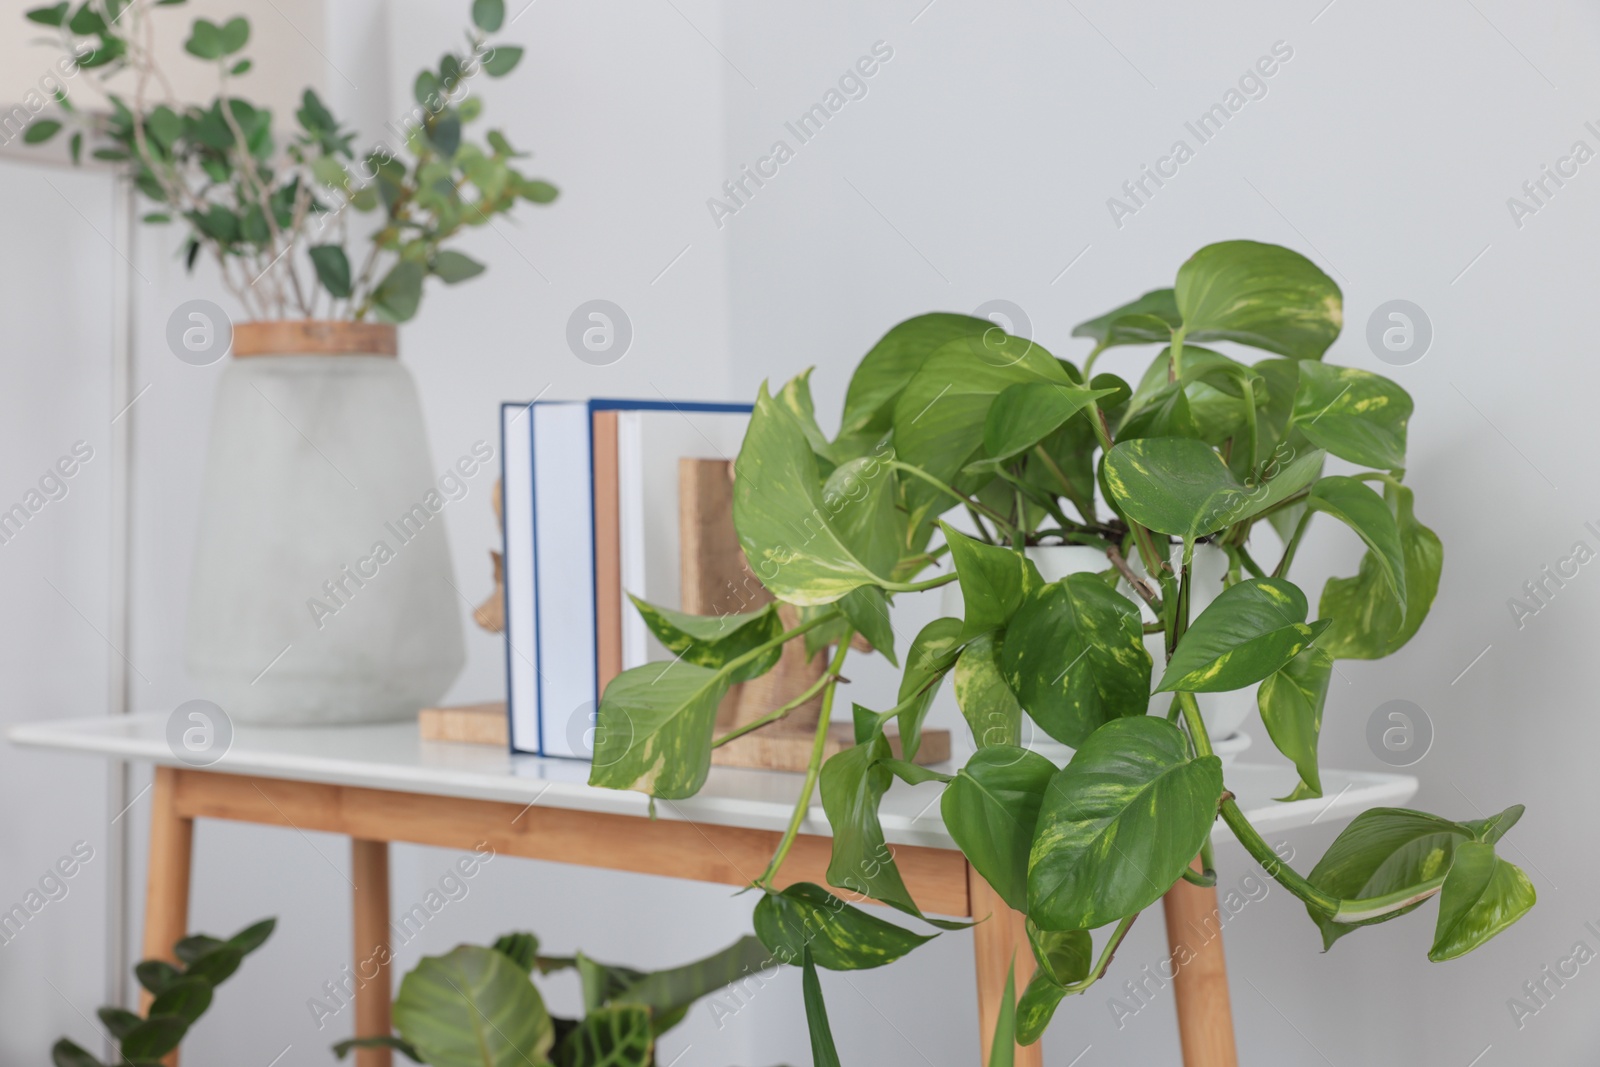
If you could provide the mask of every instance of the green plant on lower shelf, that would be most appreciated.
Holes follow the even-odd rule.
[[[342,1060],[353,1048],[384,1047],[398,1049],[413,1061],[437,1067],[655,1067],[656,1039],[682,1021],[695,1001],[722,988],[772,968],[779,961],[754,937],[746,937],[707,958],[676,968],[650,973],[598,962],[582,954],[566,957],[540,956],[538,938],[526,932],[503,935],[490,947],[462,944],[443,956],[423,958],[403,979],[392,1008],[396,1036],[366,1037],[339,1042],[333,1049]],[[551,1016],[531,975],[574,971],[581,985],[585,1014],[581,1021]]]
[[[174,944],[174,955],[179,963],[150,959],[137,963],[134,972],[140,985],[154,997],[143,1016],[112,1005],[99,1008],[97,1014],[107,1033],[118,1042],[119,1057],[113,1062],[128,1067],[155,1065],[176,1048],[192,1026],[211,1004],[216,988],[235,972],[245,956],[259,948],[273,932],[276,919],[266,919],[251,925],[225,940],[202,934],[188,936]],[[101,1061],[65,1037],[51,1048],[54,1067],[101,1067]]]
[[[1272,245],[1233,240],[1204,247],[1179,267],[1175,280],[1073,330],[1092,345],[1079,365],[974,317],[934,312],[897,324],[863,357],[848,386],[839,432],[830,438],[817,425],[806,371],[772,394],[763,384],[736,465],[734,520],[745,557],[768,592],[799,615],[786,630],[775,605],[710,620],[640,604],[646,623],[678,659],[621,673],[602,694],[591,784],[675,799],[693,795],[706,782],[712,749],[820,697],[816,742],[791,821],[757,887],[756,931],[771,950],[788,946],[806,969],[805,999],[817,1063],[837,1062],[814,969],[880,966],[928,938],[881,921],[815,885],[776,890],[774,881],[818,790],[833,831],[830,884],[922,918],[886,844],[877,809],[891,779],[943,784],[942,819],[969,861],[1007,904],[1024,914],[1038,967],[1016,1005],[1014,1031],[1024,1044],[1038,1040],[1060,1002],[1101,979],[1134,920],[1180,879],[1214,883],[1210,836],[1219,816],[1267,872],[1304,903],[1327,948],[1356,929],[1394,919],[1439,896],[1431,960],[1452,960],[1487,941],[1534,905],[1534,886],[1495,850],[1523,809],[1461,821],[1397,808],[1359,815],[1307,875],[1283,863],[1237,805],[1196,697],[1258,686],[1257,702],[1269,737],[1300,777],[1288,800],[1321,796],[1317,743],[1335,661],[1381,659],[1405,645],[1423,622],[1441,581],[1441,540],[1418,519],[1404,474],[1411,396],[1388,377],[1322,361],[1342,326],[1342,292],[1303,255]],[[887,608],[892,598],[959,582],[963,616],[935,619],[909,642],[895,707],[852,709],[856,745],[823,760],[836,689],[854,633],[900,667]],[[772,669],[787,641],[835,651],[817,684],[756,722],[715,737],[716,709],[731,685]],[[1287,574],[1318,515],[1350,532],[1365,549],[1357,574],[1328,581],[1316,610]],[[914,765],[924,718],[947,675],[978,750],[953,776]],[[1029,553],[1052,544],[1087,546],[1103,555],[1103,569],[1045,583]],[[1160,346],[1136,384],[1095,368],[1100,358],[1129,346]],[[1024,746],[1034,729],[1075,750],[1064,768]],[[1196,552],[1223,560],[1226,576],[1208,589],[1197,588]],[[1267,354],[1249,363],[1207,346],[1216,342]],[[1275,528],[1283,548],[1267,559],[1262,527]],[[905,758],[893,757],[885,727],[896,723]],[[1144,641],[1159,641],[1159,667]]]

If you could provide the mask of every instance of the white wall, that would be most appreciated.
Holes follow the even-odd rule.
[[[1082,356],[1070,326],[1170,277],[1186,254],[1212,240],[1245,236],[1292,245],[1332,270],[1345,289],[1348,328],[1330,358],[1390,374],[1417,397],[1411,449],[1419,511],[1447,544],[1446,582],[1429,625],[1398,658],[1342,665],[1323,733],[1326,765],[1383,770],[1363,739],[1367,716],[1389,698],[1418,702],[1437,728],[1417,805],[1466,818],[1522,800],[1530,809],[1511,841],[1542,895],[1534,915],[1465,961],[1428,965],[1429,912],[1347,939],[1325,957],[1300,906],[1276,889],[1227,928],[1235,1014],[1245,1064],[1578,1064],[1594,1058],[1600,980],[1584,971],[1519,1031],[1505,1002],[1588,935],[1597,866],[1586,816],[1599,729],[1587,712],[1589,636],[1600,590],[1587,568],[1519,631],[1505,600],[1571,547],[1600,512],[1590,438],[1592,242],[1600,201],[1587,167],[1519,230],[1504,201],[1580,138],[1599,149],[1594,14],[1585,6],[1340,0],[1329,6],[986,2],[569,4],[538,0],[506,32],[529,52],[513,79],[484,88],[489,122],[536,151],[535,170],[563,187],[562,200],[475,235],[464,248],[491,266],[484,279],[430,298],[403,336],[404,358],[422,387],[434,454],[441,466],[492,432],[496,401],[535,394],[741,397],[814,363],[820,409],[835,412],[851,365],[886,327],[912,313],[1007,298],[1027,310],[1036,338],[1061,356]],[[192,1061],[319,1063],[338,1026],[317,1033],[304,1002],[345,963],[349,912],[342,841],[209,823],[198,834],[195,926],[218,933],[278,913],[281,933],[228,987],[192,1042]],[[182,621],[213,373],[174,360],[160,339],[169,309],[210,284],[186,279],[154,235],[137,261],[152,283],[140,305],[137,508],[134,659],[142,707],[161,710],[193,695],[181,667]],[[406,959],[523,926],[554,946],[651,966],[685,960],[746,930],[749,901],[717,888],[498,860],[410,947]],[[969,935],[946,935],[896,968],[824,979],[841,1050],[850,1062],[969,1064],[977,1055]],[[367,130],[405,109],[411,71],[457,32],[454,4],[336,5],[331,62],[357,85],[307,67]],[[1107,988],[1065,1006],[1045,1045],[1051,1064],[1176,1063],[1170,995],[1116,1029],[1106,1000],[1164,945],[1157,916],[1137,925]],[[720,1032],[703,1009],[667,1045],[686,1064],[807,1062],[798,983],[786,975]],[[1294,49],[1267,88],[1120,229],[1105,203],[1278,40]],[[719,230],[705,203],[880,39],[895,51],[856,99]],[[636,327],[633,351],[613,367],[587,367],[564,348],[564,322],[575,305],[600,296],[623,305]],[[1417,365],[1386,370],[1362,340],[1371,309],[1396,296],[1420,303],[1437,328],[1433,350]],[[477,485],[449,517],[457,574],[469,598],[485,592],[493,521]],[[77,786],[83,821],[99,817],[98,767],[12,755],[6,765]],[[1358,548],[1335,530],[1320,530],[1301,555],[1306,587],[1353,568]],[[12,896],[76,825],[64,814],[38,839],[20,840],[0,888]],[[396,849],[395,904],[419,899],[451,857],[433,850]],[[495,640],[472,632],[459,700],[497,695],[501,660]],[[80,969],[95,966],[96,905],[58,927],[51,950]],[[89,680],[57,678],[60,714],[99,707]],[[882,704],[888,672],[864,664],[851,697]],[[1320,827],[1288,838],[1306,865],[1333,836]],[[17,436],[7,456],[55,448],[44,428]],[[60,273],[97,261],[90,247],[59,246]],[[908,603],[896,625],[907,638],[934,607]],[[1249,871],[1239,850],[1222,851],[1223,883]],[[0,984],[33,981],[0,948]],[[30,222],[74,241],[74,215]],[[1142,356],[1111,355],[1106,367],[1131,372]],[[87,1005],[99,979],[65,992]],[[55,640],[17,627],[11,640]]]

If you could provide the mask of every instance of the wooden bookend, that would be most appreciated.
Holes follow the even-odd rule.
[[[739,544],[732,518],[733,465],[730,461],[684,458],[679,461],[681,576],[681,610],[689,614],[712,615],[752,612],[773,599],[750,569]],[[777,665],[765,675],[733,687],[718,708],[717,729],[719,734],[757,719],[811,686],[827,670],[824,654],[807,657],[801,640],[786,644]],[[712,751],[714,764],[803,772],[809,763],[820,706],[820,697],[790,712],[784,719]],[[915,761],[922,764],[941,762],[950,757],[950,734],[944,730],[926,730]],[[853,744],[853,729],[848,722],[831,724],[825,752],[829,756]],[[785,605],[778,609],[786,629],[797,624],[795,609]],[[889,737],[897,758],[900,754],[899,738]]]

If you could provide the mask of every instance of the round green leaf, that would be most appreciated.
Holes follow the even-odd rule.
[[[443,956],[423,958],[403,979],[393,1007],[393,1022],[398,1033],[434,1067],[520,1067],[543,1062],[553,1043],[553,1025],[541,997],[526,973],[501,952],[475,945],[461,945]]]
[[[1140,716],[1108,722],[1082,743],[1067,766],[1050,781],[1039,817],[1030,859],[1028,916],[1043,930],[1090,930],[1143,910],[1170,888],[1198,853],[1212,827],[1223,788],[1220,762],[1214,755],[1190,760],[1187,739],[1177,727],[1161,718]]]
[[[1075,574],[1039,589],[1022,604],[1008,627],[1001,650],[1001,667],[1007,682],[1024,709],[1047,734],[1065,744],[1077,746],[1105,724],[1120,717],[1143,715],[1149,704],[1151,659],[1143,641],[1142,622],[1136,605],[1091,574]]]
[[[499,31],[503,23],[505,11],[504,0],[473,0],[471,11],[472,22],[478,28],[487,33],[493,33]]]
[[[342,299],[350,297],[352,290],[351,268],[346,254],[341,246],[329,244],[310,246],[309,253],[319,281],[332,296]]]
[[[459,252],[451,250],[443,250],[436,253],[430,266],[431,272],[448,284],[455,284],[483,273],[486,269],[484,265]]]
[[[1187,629],[1171,657],[1156,691],[1219,692],[1243,688],[1267,677],[1293,660],[1327,625],[1326,620],[1306,624],[1308,606],[1305,596],[1293,583],[1277,578],[1247,579],[1224,590]]]
[[[1229,340],[1300,359],[1320,359],[1342,328],[1342,293],[1335,282],[1305,257],[1284,247],[1248,241],[1227,241],[1203,247],[1178,269],[1174,296],[1186,338],[1194,341]]]
[[[492,77],[501,77],[511,72],[522,58],[524,49],[518,46],[498,45],[491,50],[483,61],[483,69]]]
[[[37,144],[48,140],[62,129],[62,123],[58,121],[49,119],[39,119],[31,123],[24,132],[24,142],[28,144]]]
[[[409,261],[403,261],[396,264],[379,284],[373,294],[374,303],[381,317],[386,321],[396,323],[407,321],[415,315],[420,303],[422,283],[426,272],[421,264]]]

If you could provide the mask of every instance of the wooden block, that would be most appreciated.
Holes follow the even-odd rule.
[[[422,709],[419,714],[420,739],[427,741],[447,741],[493,745],[504,748],[509,745],[506,704],[502,701],[469,705]]]
[[[808,766],[814,741],[814,732],[798,730],[786,721],[748,735],[712,750],[713,765],[748,767],[803,773]],[[948,730],[925,730],[915,762],[921,765],[940,763],[949,759],[951,754],[951,736]],[[828,758],[854,745],[853,728],[847,724],[831,724],[823,758]],[[893,755],[901,759],[902,747],[898,735],[890,734],[888,738]]]

